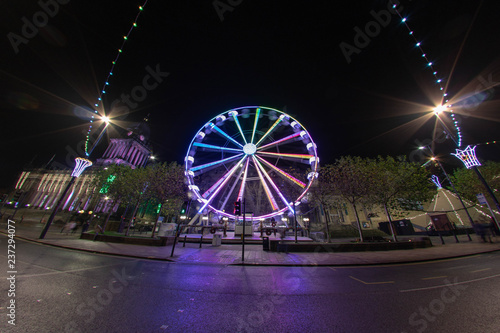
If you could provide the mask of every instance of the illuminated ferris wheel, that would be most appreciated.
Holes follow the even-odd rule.
[[[260,220],[288,213],[293,213],[296,203],[303,199],[317,175],[319,161],[316,145],[307,131],[298,121],[281,111],[271,108],[256,106],[247,106],[229,110],[218,115],[207,122],[196,134],[190,144],[185,159],[185,171],[197,216],[210,215],[214,218],[226,217],[236,219],[234,212],[234,202],[245,199],[247,212],[252,212],[251,220]]]

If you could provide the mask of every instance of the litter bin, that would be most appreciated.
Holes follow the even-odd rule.
[[[219,234],[213,234],[212,246],[220,246],[221,244],[221,235]]]
[[[270,250],[269,237],[265,237],[261,238],[264,240],[262,242],[263,246],[263,251],[268,251]]]

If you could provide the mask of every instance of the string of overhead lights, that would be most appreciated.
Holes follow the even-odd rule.
[[[143,4],[138,7],[138,12],[127,34],[123,36],[123,40],[121,45],[117,52],[116,56],[112,62],[111,68],[107,76],[102,88],[99,93],[96,103],[94,105],[94,113],[89,121],[89,126],[86,134],[85,143],[85,152],[86,156],[90,156],[91,153],[101,138],[109,124],[109,119],[106,115],[102,104],[102,100],[103,96],[106,92],[106,88],[111,84],[109,82],[120,56],[123,52],[124,47],[130,36],[133,30],[138,27],[138,20],[146,5],[149,0],[145,0]],[[90,138],[90,134],[92,130],[95,118],[95,114],[99,115],[98,109],[101,108],[102,110],[102,116],[99,117],[106,124],[98,138],[92,146],[93,147],[89,147]]]
[[[476,144],[476,146],[483,145],[488,145],[500,143],[500,141],[490,141],[488,142]]]
[[[415,44],[414,44],[418,51],[420,52],[421,56],[425,61],[427,65],[426,67],[431,71],[435,81],[442,95],[440,105],[435,109],[435,113],[437,114],[442,111],[446,111],[452,105],[445,105],[449,102],[448,95],[443,84],[443,78],[439,76],[434,64],[430,59],[427,54],[424,50],[421,41],[416,37],[414,32],[408,23],[408,18],[402,15],[397,7],[397,5],[391,0],[392,7],[397,14],[401,20],[401,22],[407,29]],[[455,141],[458,147],[461,147],[462,143],[462,136],[461,129],[455,114],[450,109],[452,121],[457,134],[457,140]]]

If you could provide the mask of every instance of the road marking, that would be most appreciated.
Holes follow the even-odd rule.
[[[50,275],[62,274],[67,273],[71,273],[90,270],[110,267],[117,266],[117,264],[112,264],[108,265],[104,265],[100,266],[77,269],[76,269],[64,271],[59,271],[48,268],[45,269],[52,270],[52,272],[43,273],[35,274],[28,274],[22,275],[24,274],[18,274],[17,277],[20,278],[27,278],[43,276]],[[4,277],[0,277],[0,279],[4,279]]]
[[[445,278],[448,276],[434,276],[436,277],[431,277],[421,278],[421,280],[427,280],[436,279]]]
[[[385,264],[375,265],[352,266],[348,266],[338,267],[339,268],[346,268],[350,269],[357,268],[383,267],[388,267],[409,266],[418,265],[431,264],[440,263],[450,261],[454,261],[467,259],[477,257],[481,255],[479,254],[475,254],[473,255],[467,255],[463,257],[452,258],[442,259],[431,259],[433,258],[424,259],[423,261],[406,263],[397,263],[397,262]]]
[[[401,292],[409,292],[418,291],[429,290],[447,287],[455,285],[458,285],[470,283],[483,280],[491,279],[496,277],[500,277],[500,273],[495,275],[481,278],[455,283],[451,283],[443,285],[439,285],[430,287],[419,288],[403,290],[398,290]]]
[[[330,267],[331,270],[336,271],[338,270],[335,268]]]
[[[474,270],[476,271],[471,271],[471,273],[481,272],[484,271],[491,270],[491,268],[484,268],[486,269]]]
[[[395,283],[394,281],[390,281],[374,282],[366,282],[356,278],[352,276],[348,276],[352,279],[362,283],[366,285],[370,285],[383,284],[391,284]]]

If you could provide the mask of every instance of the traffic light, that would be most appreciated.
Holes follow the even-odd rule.
[[[188,201],[185,201],[181,207],[180,214],[182,215],[186,214],[187,206],[188,205]]]
[[[239,200],[234,203],[234,214],[238,216],[241,216],[241,200],[240,202]]]

